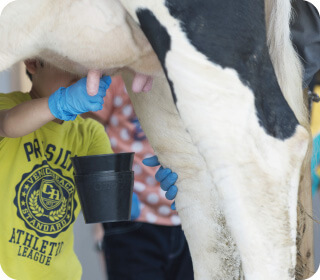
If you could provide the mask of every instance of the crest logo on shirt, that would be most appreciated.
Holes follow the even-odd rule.
[[[26,227],[35,231],[36,231],[39,236],[46,236],[55,237],[68,228],[75,221],[74,211],[78,205],[74,197],[75,191],[75,187],[72,179],[62,175],[60,170],[52,169],[45,160],[42,165],[35,166],[31,172],[23,175],[21,181],[16,187],[16,195],[14,202],[17,208],[17,214],[25,223]]]

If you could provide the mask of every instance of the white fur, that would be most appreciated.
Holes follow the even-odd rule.
[[[292,17],[297,16],[291,13],[291,6],[289,1],[265,0],[267,35],[269,51],[279,84],[287,102],[295,114],[300,124],[306,128],[309,132],[308,138],[309,144],[309,150],[306,156],[303,168],[301,170],[300,174],[306,177],[311,176],[303,173],[310,173],[309,168],[305,169],[305,165],[310,166],[310,155],[311,137],[309,121],[309,114],[305,104],[305,97],[302,90],[302,66],[299,58],[292,45],[289,24]],[[292,238],[296,238],[297,210],[297,203],[298,187],[290,189],[288,202],[290,214],[291,232]],[[302,192],[306,188],[310,189],[310,179],[307,179],[307,184],[303,183],[300,187]],[[293,253],[293,258],[295,258],[296,250]]]
[[[138,115],[140,121],[147,135],[149,141],[157,153],[161,162],[166,166],[171,168],[179,173],[179,179],[177,183],[179,191],[176,201],[179,213],[193,259],[195,278],[203,280],[216,279],[222,279],[226,280],[239,279],[241,274],[240,258],[231,236],[225,224],[225,219],[221,211],[219,200],[214,184],[207,170],[207,166],[186,130],[174,105],[169,87],[164,78],[157,78],[154,82],[152,93],[146,93],[134,94],[129,90],[130,98]],[[129,89],[130,81],[126,76],[126,82]]]
[[[182,119],[200,153],[203,157],[221,198],[223,210],[239,250],[246,279],[293,279],[296,261],[296,207],[301,165],[307,150],[308,140],[308,132],[300,126],[293,137],[285,141],[278,140],[267,135],[259,125],[255,110],[253,92],[241,83],[236,72],[231,69],[224,69],[210,62],[189,43],[179,24],[169,13],[163,4],[155,4],[141,0],[137,7],[150,9],[169,33],[171,40],[171,48],[167,54],[165,63],[169,78],[172,82],[177,96],[177,106]],[[288,36],[288,19],[285,31],[279,30],[282,41],[286,42],[286,53],[292,59],[283,66],[295,65],[291,70],[295,72],[296,84],[290,82],[285,69],[280,84],[284,88],[289,105],[294,98],[298,105],[303,104],[302,97],[300,70]],[[133,14],[135,10],[134,1],[123,0],[124,6]],[[295,106],[295,114],[301,113],[301,107]],[[281,9],[290,15],[290,2],[289,9]],[[283,58],[282,48],[277,58]],[[191,193],[192,197],[197,198],[196,193]],[[280,13],[273,17],[278,20]],[[181,208],[177,200],[177,210]]]
[[[136,7],[149,7],[161,23],[166,26],[171,38],[172,47],[165,60],[169,77],[173,82],[177,100],[178,114],[156,57],[142,32],[116,0],[16,0],[5,8],[0,18],[0,38],[4,38],[0,45],[0,70],[10,67],[15,61],[34,56],[39,56],[61,68],[83,75],[90,69],[97,69],[110,74],[124,67],[146,74],[157,75],[153,91],[149,94],[130,95],[136,112],[152,146],[164,165],[170,167],[179,174],[177,206],[192,254],[196,280],[228,280],[243,278],[242,269],[247,280],[279,279],[292,280],[296,261],[296,207],[300,170],[308,142],[308,133],[302,126],[298,127],[294,136],[283,142],[267,135],[259,125],[256,115],[252,90],[242,84],[235,69],[224,69],[209,61],[189,44],[177,21],[170,16],[162,1],[140,0],[122,0],[121,2],[134,18]],[[289,104],[302,124],[308,125],[302,99],[300,66],[289,39],[290,4],[288,0],[266,0],[268,35],[270,52],[280,85]],[[133,79],[126,70],[126,80]]]
[[[8,5],[4,10],[0,18],[0,32],[1,38],[6,38],[0,48],[0,70],[4,70],[19,60],[38,56],[68,71],[74,72],[80,75],[86,75],[89,69],[105,70],[105,72],[112,73],[123,67],[133,67],[142,73],[156,75],[160,70],[160,66],[149,44],[142,32],[132,21],[125,12],[119,2],[115,0],[97,0],[93,1],[85,0],[74,1],[70,0],[16,0]]]

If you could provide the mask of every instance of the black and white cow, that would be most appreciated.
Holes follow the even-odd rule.
[[[274,280],[295,280],[297,223],[297,200],[300,177],[309,142],[308,119],[302,92],[301,66],[291,43],[289,26],[291,7],[289,0],[200,0],[165,0],[159,1],[137,0],[17,0],[5,8],[0,18],[0,71],[8,68],[16,61],[34,56],[38,56],[66,70],[85,76],[89,71],[93,86],[99,73],[111,74],[123,70],[129,90],[132,82],[135,90],[142,91],[152,75],[155,83],[150,93],[129,94],[144,131],[163,165],[172,168],[179,176],[176,204],[193,258],[195,278],[199,280],[219,279]],[[134,79],[132,72],[139,73]]]

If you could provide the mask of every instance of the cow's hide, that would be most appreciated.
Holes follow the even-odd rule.
[[[129,90],[133,71],[156,76],[152,92],[137,94],[129,93],[136,112],[151,144],[163,165],[171,168],[179,174],[176,204],[191,251],[196,279],[201,280],[213,279],[282,280],[294,279],[296,260],[297,196],[302,163],[306,153],[309,139],[307,115],[303,101],[300,65],[290,41],[289,23],[290,17],[290,0],[266,0],[265,10],[263,0],[217,1],[168,0],[164,1],[136,0],[121,0],[122,5],[116,0],[16,0],[5,8],[0,18],[0,70],[4,70],[19,60],[37,56],[65,70],[84,75],[92,68],[110,74],[124,69],[126,82]],[[150,45],[148,39],[156,52],[158,60]],[[146,33],[148,41],[141,30]]]

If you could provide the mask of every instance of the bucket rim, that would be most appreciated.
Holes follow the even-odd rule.
[[[123,152],[121,153],[117,153],[103,154],[95,155],[81,156],[77,156],[71,157],[71,159],[86,158],[101,157],[113,156],[122,155],[133,155],[136,153],[134,152]]]
[[[110,176],[111,175],[116,175],[118,176],[122,174],[134,174],[134,172],[133,170],[129,171],[121,171],[107,170],[109,171],[102,170],[104,171],[99,171],[91,173],[83,174],[75,174],[74,177],[86,177],[91,176],[106,175]]]

